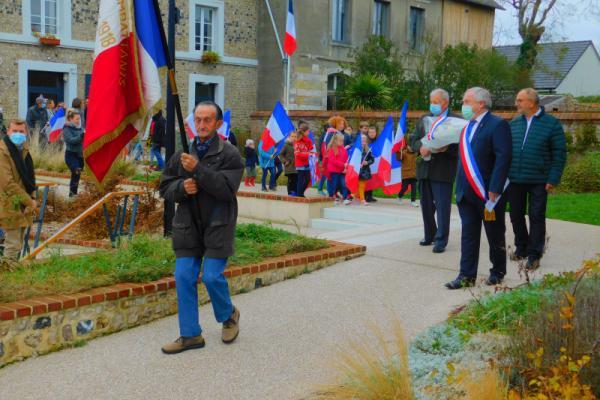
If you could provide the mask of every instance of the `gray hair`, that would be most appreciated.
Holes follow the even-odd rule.
[[[254,142],[252,139],[247,139],[246,142],[246,144],[244,145],[249,146],[251,144],[255,143]]]
[[[450,98],[449,93],[445,90],[441,88],[437,88],[433,90],[432,90],[430,94],[430,98],[431,97],[439,95],[441,98],[447,102],[449,102]]]
[[[535,89],[531,88],[525,88],[520,91],[526,93],[530,100],[534,101],[535,105],[539,105],[540,103],[540,97],[538,93]]]
[[[468,89],[465,93],[466,94],[471,92],[474,98],[476,102],[484,102],[485,104],[486,109],[490,110],[492,107],[492,98],[490,93],[487,89],[479,87],[473,87]]]

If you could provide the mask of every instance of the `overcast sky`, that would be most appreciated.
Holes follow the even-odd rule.
[[[597,49],[600,51],[600,11],[600,0],[558,0],[561,8],[557,9],[550,19],[550,36],[546,37],[544,41],[568,41],[593,40]],[[505,5],[506,11],[500,10],[496,10],[494,45],[517,44],[521,42],[517,29],[517,19],[515,15],[515,9]],[[595,13],[590,13],[589,6],[596,6]]]

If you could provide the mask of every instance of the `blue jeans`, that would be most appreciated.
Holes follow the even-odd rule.
[[[318,184],[318,192],[323,191],[324,186],[326,181],[327,181],[327,178],[323,175],[320,180]]]
[[[348,192],[346,187],[345,178],[345,174],[341,173],[331,173],[330,178],[327,185],[329,197],[333,197],[339,190],[344,199],[348,197]]]
[[[158,146],[155,147],[154,144],[151,149],[151,155],[152,155],[157,158],[158,168],[161,170],[165,169],[164,168],[164,160],[161,153],[161,148]]]
[[[142,144],[139,142],[138,141],[135,145],[133,150],[132,151],[132,156],[133,156],[135,161],[140,161],[141,158],[144,154],[144,150]]]
[[[276,174],[275,167],[274,166],[270,167],[262,168],[262,189],[267,189],[266,182],[267,178],[267,174],[270,174],[269,185],[269,189],[275,189],[276,187]]]
[[[183,257],[176,259],[175,275],[178,305],[178,312],[180,335],[184,337],[191,337],[200,335],[202,331],[199,322],[197,282],[203,258],[197,257]],[[223,274],[228,259],[204,258],[204,267],[202,277],[202,281],[205,285],[211,301],[216,319],[220,323],[224,322],[229,319],[233,312],[233,306],[231,300],[227,281]]]

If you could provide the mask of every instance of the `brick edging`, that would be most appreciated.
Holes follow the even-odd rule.
[[[74,245],[84,247],[88,247],[100,249],[110,249],[112,245],[108,242],[100,241],[85,240],[69,238],[58,238],[53,242],[60,244]],[[41,232],[40,237],[40,241],[46,241],[50,236]],[[32,232],[30,235],[30,240],[34,240],[34,235]]]
[[[237,194],[238,197],[242,197],[264,199],[269,200],[290,202],[299,203],[333,203],[333,200],[327,197],[313,197],[309,198],[303,197],[297,197],[285,195],[268,193],[251,192],[239,190]]]
[[[69,309],[127,297],[134,297],[175,288],[175,279],[171,276],[147,283],[122,283],[106,287],[98,288],[78,293],[66,295],[52,295],[44,296],[2,304],[0,304],[0,321],[9,321],[17,318],[43,314],[51,312]],[[367,251],[365,246],[347,244],[338,242],[330,241],[330,247],[323,249],[267,259],[259,263],[245,265],[228,269],[224,273],[225,277],[229,278],[305,264],[337,257],[362,255]]]
[[[70,175],[67,173],[63,173],[38,169],[36,169],[35,172],[36,176],[54,177],[55,178],[70,179]],[[119,182],[119,184],[124,185],[145,187],[150,186],[151,182],[135,181],[127,179],[124,179]]]

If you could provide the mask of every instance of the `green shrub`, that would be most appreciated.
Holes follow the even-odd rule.
[[[583,193],[596,192],[600,191],[600,151],[591,151],[581,156],[573,156],[567,164],[561,182],[563,191],[578,193]]]
[[[599,144],[598,138],[596,132],[596,128],[594,124],[590,122],[586,122],[585,124],[578,126],[573,135],[574,139],[575,150],[580,152],[584,152],[594,148],[598,148]]]
[[[510,375],[514,386],[524,388],[528,386],[529,380],[537,378],[546,370],[551,369],[560,363],[560,358],[564,355],[572,360],[579,360],[586,356],[591,357],[590,362],[580,371],[579,378],[582,383],[591,385],[596,395],[600,395],[600,350],[599,346],[600,318],[600,275],[593,270],[598,268],[598,261],[587,261],[583,269],[589,268],[588,273],[581,281],[572,282],[554,292],[550,301],[542,303],[538,309],[522,322],[520,329],[511,332],[505,356],[507,364],[511,366]],[[537,357],[532,355],[539,351]]]
[[[385,77],[369,73],[348,79],[348,80],[341,90],[340,97],[340,103],[343,108],[360,111],[377,110],[383,110],[388,109],[391,105],[392,96],[392,91]]]

